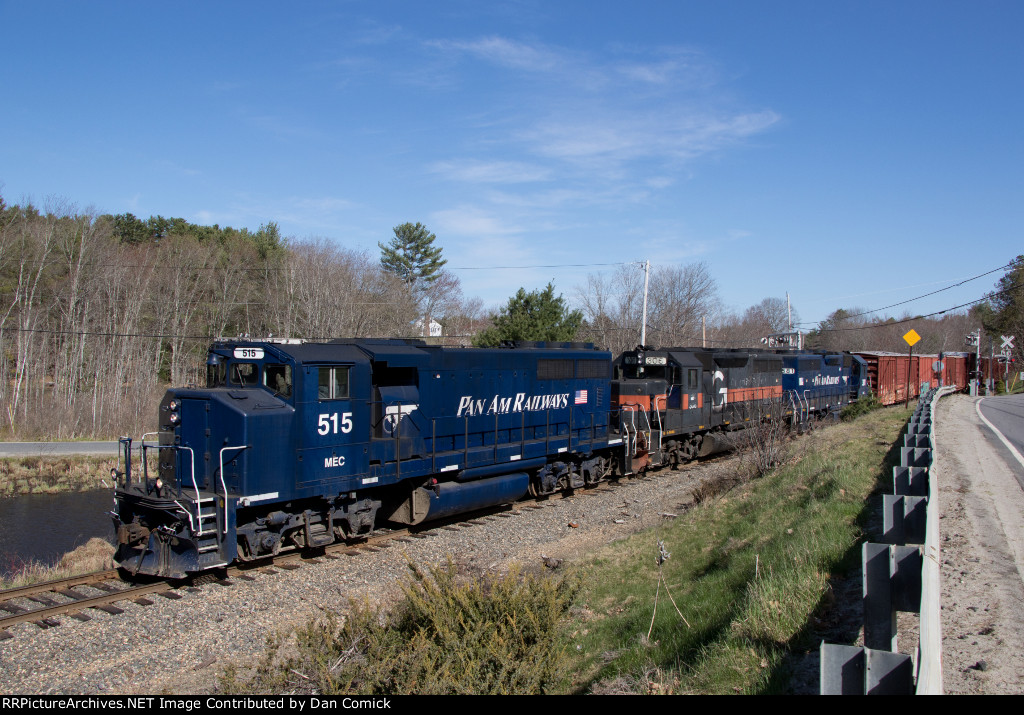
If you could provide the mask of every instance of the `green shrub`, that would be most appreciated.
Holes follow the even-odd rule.
[[[868,397],[860,399],[856,402],[848,405],[841,410],[840,417],[842,421],[850,421],[881,407],[881,405],[874,393],[870,393]]]
[[[228,670],[220,685],[228,692],[279,692],[285,690],[326,694],[540,694],[552,691],[564,678],[568,660],[558,631],[579,588],[575,579],[523,576],[517,572],[460,583],[453,562],[444,567],[433,567],[428,572],[411,564],[412,578],[404,588],[405,598],[392,612],[353,603],[347,617],[331,613],[310,621],[295,633],[296,656],[281,657],[284,638],[273,639],[253,677],[247,682],[240,681],[236,670]]]

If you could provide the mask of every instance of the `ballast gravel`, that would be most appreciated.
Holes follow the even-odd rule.
[[[184,695],[216,693],[218,675],[229,665],[244,667],[258,661],[269,636],[289,632],[323,611],[345,612],[351,599],[385,605],[401,598],[401,584],[407,582],[409,562],[427,566],[445,564],[450,557],[466,572],[504,572],[517,563],[525,569],[543,568],[542,556],[572,562],[604,544],[651,527],[681,512],[690,501],[693,488],[705,480],[734,472],[740,467],[737,456],[711,462],[690,464],[679,471],[663,470],[639,479],[623,480],[611,489],[587,490],[569,498],[517,505],[512,516],[489,515],[478,524],[432,529],[427,536],[394,543],[389,548],[305,564],[297,569],[253,574],[254,580],[233,579],[228,587],[215,583],[182,590],[182,599],[149,598],[153,605],[116,604],[125,611],[117,616],[90,609],[86,623],[62,615],[59,626],[44,629],[28,622],[8,629],[13,638],[0,641],[0,692],[7,694],[125,694]]]

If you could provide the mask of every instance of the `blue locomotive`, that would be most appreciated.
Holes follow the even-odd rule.
[[[870,395],[870,386],[866,361],[857,354],[813,351],[778,352],[782,359],[783,387],[788,409],[797,425],[803,425],[815,415],[836,414],[842,407]]]
[[[327,343],[225,341],[209,348],[206,388],[185,387],[168,390],[160,405],[158,438],[143,437],[141,468],[132,469],[132,440],[122,439],[125,467],[117,477],[115,523],[118,539],[117,564],[128,572],[178,578],[190,573],[275,554],[285,547],[316,547],[368,532],[384,521],[411,525],[536,494],[597,483],[611,471],[613,446],[622,444],[609,427],[610,354],[582,344],[521,344],[515,348],[473,349],[439,347],[403,340],[339,340]]]
[[[765,403],[777,404],[785,418],[799,424],[866,395],[867,373],[862,359],[848,354],[640,347],[615,359],[590,345],[526,343],[491,349],[428,346],[419,341],[365,339],[313,343],[296,340],[222,341],[212,344],[207,359],[207,386],[169,389],[159,407],[159,432],[144,436],[138,451],[129,438],[121,439],[125,466],[116,476],[117,565],[128,572],[173,578],[277,554],[281,549],[318,547],[366,534],[384,523],[412,525],[523,498],[594,485],[603,480],[705,456],[731,447],[728,433],[761,422]],[[142,463],[133,469],[132,456],[140,450]]]

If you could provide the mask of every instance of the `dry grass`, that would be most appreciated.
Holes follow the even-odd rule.
[[[0,589],[14,588],[41,582],[60,579],[113,568],[114,547],[104,539],[92,538],[87,543],[64,555],[55,566],[46,566],[37,562],[26,563],[11,577],[0,580]]]

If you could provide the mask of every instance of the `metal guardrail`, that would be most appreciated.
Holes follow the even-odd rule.
[[[900,466],[893,469],[894,494],[883,496],[883,543],[865,543],[862,547],[862,563],[864,622],[864,647],[821,643],[820,694],[942,694],[939,526],[937,475],[933,459],[934,451],[933,407],[939,398],[955,391],[955,387],[929,390],[921,399],[904,432]],[[920,613],[918,642],[913,656],[897,652],[897,615],[899,611]]]

